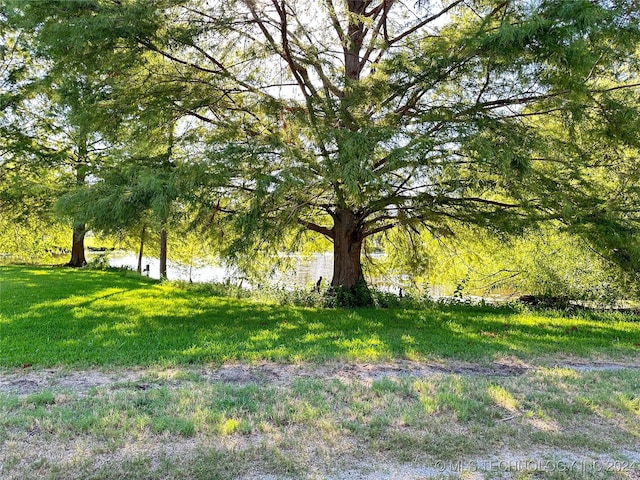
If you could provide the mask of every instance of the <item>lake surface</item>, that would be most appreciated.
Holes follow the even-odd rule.
[[[291,256],[295,266],[285,272],[279,272],[271,280],[275,283],[285,286],[305,288],[316,283],[321,276],[323,280],[323,286],[326,286],[333,276],[333,253],[321,254],[308,256]],[[191,266],[169,261],[167,261],[167,277],[171,280],[190,281],[196,283],[219,283],[227,281],[245,286],[250,286],[241,271],[235,267],[198,262],[196,266]],[[108,262],[111,267],[126,268],[136,271],[137,265],[137,255],[131,252],[115,251],[107,253]],[[158,258],[150,257],[143,257],[143,270],[147,269],[148,273],[143,273],[154,279],[160,279],[160,263]],[[98,256],[101,252],[87,252],[88,261]]]
[[[329,284],[333,275],[333,253],[319,253],[311,255],[287,255],[292,262],[292,266],[285,271],[278,272],[269,280],[272,285],[281,286],[288,289],[299,288],[305,289],[313,287],[322,276],[322,289],[326,288]],[[193,266],[167,261],[167,276],[169,280],[178,280],[197,283],[219,283],[228,282],[251,289],[251,284],[237,267],[201,262]],[[402,275],[384,278],[367,278],[369,284],[380,290],[398,294],[401,288],[405,288],[408,282],[408,278]],[[119,251],[110,251],[107,255],[110,266],[130,269],[135,271],[137,267],[137,255],[131,252]],[[500,302],[514,298],[515,293],[486,295],[482,297],[478,296],[465,295],[465,299],[472,301],[486,301],[490,303]],[[143,273],[151,278],[160,279],[159,259],[152,257],[143,257],[143,271],[148,265],[148,273]],[[450,290],[440,286],[424,285],[425,290],[431,298],[450,298]],[[87,259],[92,260],[103,253],[87,251]]]

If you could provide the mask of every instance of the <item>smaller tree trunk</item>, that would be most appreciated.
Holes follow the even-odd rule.
[[[85,266],[87,264],[85,255],[84,242],[86,231],[84,223],[74,226],[73,233],[73,237],[71,254],[71,258],[67,265],[71,267],[77,268]]]
[[[87,264],[85,255],[84,242],[86,231],[86,224],[77,222],[74,219],[72,246],[71,257],[68,266],[76,268],[82,267]],[[77,186],[82,186],[85,182],[87,174],[87,167],[86,163],[87,155],[87,141],[86,137],[82,137],[78,144],[78,151],[79,159],[75,167],[75,182]]]
[[[160,279],[167,279],[167,233],[165,228],[162,228],[160,234]]]
[[[143,226],[141,231],[140,240],[140,244],[138,257],[137,270],[138,274],[142,274],[142,264],[144,248],[144,238],[146,230],[146,226]]]

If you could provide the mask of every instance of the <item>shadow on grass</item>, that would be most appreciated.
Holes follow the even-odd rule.
[[[218,298],[118,272],[80,271],[58,268],[14,267],[0,267],[0,366],[7,367],[28,363],[43,366],[66,365],[164,365],[242,360],[309,361],[336,360],[372,361],[398,358],[419,359],[447,358],[471,361],[487,361],[504,356],[528,357],[564,354],[588,357],[603,356],[617,358],[638,353],[640,344],[640,323],[603,315],[563,318],[552,313],[525,313],[503,308],[452,306],[421,310],[325,310],[284,307],[242,300]]]

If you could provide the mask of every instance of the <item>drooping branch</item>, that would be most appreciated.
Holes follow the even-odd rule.
[[[340,24],[339,20],[336,14],[335,7],[332,0],[324,0],[327,11],[332,24],[342,44],[346,44],[346,35]]]
[[[271,0],[280,18],[280,24],[282,51],[282,56],[287,63],[291,72],[296,80],[304,96],[308,99],[317,96],[317,92],[309,78],[307,70],[295,60],[290,48],[288,26],[288,18],[286,10],[286,2],[283,0],[279,6],[277,0]]]
[[[325,92],[326,98],[329,99],[331,93],[340,98],[344,97],[345,94],[343,90],[330,80],[318,58],[314,55],[309,55],[304,59],[305,63],[310,64],[320,79]],[[315,42],[308,31],[297,16],[295,18],[298,28],[302,33],[306,39],[308,45],[313,45]],[[292,33],[292,38],[296,39],[299,46],[300,42]],[[338,31],[338,36],[343,35],[342,31]],[[338,24],[338,28],[340,28],[339,23]]]
[[[138,38],[138,43],[146,48],[151,51],[157,53],[163,57],[174,62],[194,69],[205,73],[214,74],[218,75],[223,73],[223,70],[219,69],[212,69],[204,67],[196,63],[190,62],[179,58],[172,54],[157,47],[151,42],[141,38]]]

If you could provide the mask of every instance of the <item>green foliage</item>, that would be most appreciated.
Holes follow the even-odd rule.
[[[252,294],[252,296],[264,297],[265,299],[274,301],[278,304],[284,306],[289,306],[321,308],[327,306],[328,303],[326,293],[318,292],[314,289],[306,289],[295,287],[293,289],[277,288],[262,289]]]
[[[591,301],[599,305],[615,305],[617,301],[638,299],[638,277],[621,270],[619,266],[593,249],[589,243],[574,234],[554,228],[544,228],[537,230],[530,230],[519,236],[493,236],[477,229],[457,229],[454,237],[446,238],[424,234],[420,237],[403,235],[400,231],[389,235],[375,247],[383,249],[385,255],[377,258],[370,272],[370,276],[379,276],[392,285],[401,285],[404,290],[415,294],[440,295],[452,295],[464,298],[468,295],[490,296],[496,294],[504,296],[528,294]]]
[[[70,233],[66,226],[57,223],[49,224],[38,218],[31,217],[23,219],[19,222],[4,219],[0,219],[0,262],[39,263],[60,263],[60,255],[66,252],[66,247],[69,242]]]
[[[109,262],[108,253],[100,253],[87,263],[87,268],[95,270],[105,270],[109,269]]]
[[[618,299],[630,300],[638,298],[638,280],[636,276],[625,273],[615,264],[592,249],[588,243],[581,239],[566,233],[557,233],[545,232],[529,236],[530,240],[516,241],[512,248],[513,254],[519,263],[517,268],[521,269],[523,273],[512,285],[519,290],[554,297],[566,297],[576,300],[589,300],[601,305],[615,305]]]
[[[417,6],[373,1],[361,12],[362,2],[340,2],[341,8],[290,1],[274,11],[260,2],[202,2],[194,0],[131,2],[46,0],[25,2],[13,0],[5,5],[6,23],[16,31],[28,32],[26,44],[38,67],[30,78],[45,96],[53,130],[73,140],[61,150],[63,161],[55,164],[61,174],[75,169],[76,188],[61,204],[99,229],[129,236],[143,225],[188,222],[191,232],[209,232],[223,252],[236,259],[263,250],[280,250],[302,228],[357,249],[362,240],[401,227],[417,236],[427,232],[440,237],[473,225],[495,234],[519,234],[543,222],[554,221],[587,238],[598,252],[632,272],[638,272],[637,155],[638,97],[639,8],[632,2],[470,0],[447,5],[420,1]],[[371,302],[357,258],[335,293],[336,303],[355,306]],[[90,147],[99,145],[109,151],[109,159]],[[88,189],[81,186],[90,176],[96,183]],[[605,171],[615,171],[615,179],[606,179]],[[347,216],[354,224],[343,229]]]
[[[369,288],[365,282],[362,281],[357,283],[351,288],[340,286],[330,288],[326,295],[327,295],[327,305],[332,307],[343,308],[348,308],[369,307],[374,304],[373,297]]]
[[[250,298],[253,296],[251,291],[229,282],[221,283],[190,283],[182,281],[170,281],[169,284],[178,288],[203,295],[209,295],[215,297],[225,298],[244,299]]]
[[[126,274],[130,273],[133,274],[135,273],[133,272],[130,267],[112,267],[109,263],[109,252],[101,252],[87,262],[86,269],[90,270],[105,271],[118,272]]]

